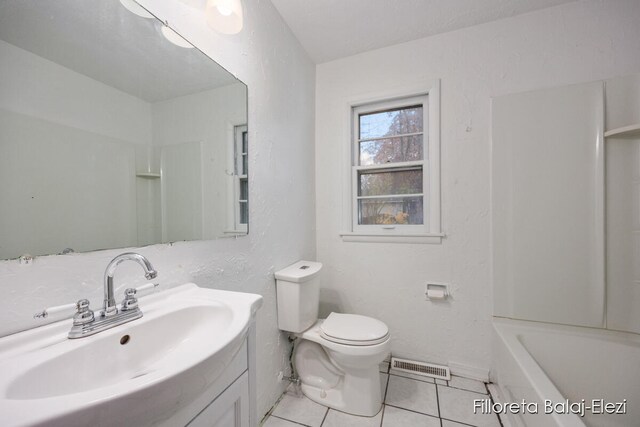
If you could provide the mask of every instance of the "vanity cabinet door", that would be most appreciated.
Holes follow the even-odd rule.
[[[242,375],[188,424],[188,427],[249,427],[249,394],[248,373],[246,370]]]

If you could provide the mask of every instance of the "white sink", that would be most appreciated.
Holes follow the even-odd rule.
[[[144,415],[153,414],[155,419],[167,418],[198,396],[219,377],[243,344],[252,316],[262,303],[262,298],[257,295],[199,288],[194,284],[188,284],[140,299],[140,306],[144,314],[142,318],[88,337],[71,340],[66,338],[72,321],[62,321],[0,339],[0,412],[3,426],[41,425],[128,425],[135,420],[150,419]]]

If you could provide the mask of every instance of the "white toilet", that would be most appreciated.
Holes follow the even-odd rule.
[[[325,319],[318,319],[319,291],[319,273],[323,264],[316,262],[300,261],[275,273],[277,288],[278,329],[290,332],[300,340],[296,346],[294,361],[304,395],[321,404],[347,413],[364,416],[375,416],[381,408],[382,400],[379,365],[390,352],[390,339],[388,327],[379,320],[359,315],[332,313]]]

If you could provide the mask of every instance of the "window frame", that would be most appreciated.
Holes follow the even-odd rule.
[[[227,155],[227,167],[226,171],[228,185],[227,198],[227,225],[224,233],[230,235],[244,235],[248,234],[248,207],[247,210],[247,223],[240,223],[240,193],[240,184],[242,180],[248,180],[248,173],[243,175],[237,172],[242,171],[242,136],[246,131],[248,140],[248,127],[246,122],[237,124],[227,122],[227,138],[228,142]],[[248,142],[247,143],[247,161],[248,159]],[[246,202],[248,205],[248,198]]]
[[[248,233],[248,146],[248,127],[245,123],[244,125],[235,126],[234,133],[234,203],[235,207],[234,218],[234,229],[239,232]],[[240,207],[244,202],[247,207],[247,222],[241,223],[241,211]],[[247,181],[247,190],[246,199],[241,199],[241,185],[242,181]],[[243,151],[245,135],[247,139],[247,152]],[[247,170],[244,172],[244,160],[245,156],[247,160]]]
[[[344,202],[346,232],[339,233],[344,241],[371,242],[428,243],[440,243],[444,235],[441,231],[440,180],[440,85],[439,80],[435,80],[426,88],[393,93],[381,93],[372,98],[349,101],[349,141],[347,158],[348,172],[345,176],[345,190],[346,196]],[[359,188],[358,173],[364,170],[381,171],[396,171],[403,167],[415,167],[421,165],[423,174],[422,184],[423,210],[424,220],[422,225],[394,225],[358,224],[358,192]],[[425,122],[423,130],[423,153],[428,156],[419,161],[401,162],[385,165],[359,166],[359,115],[401,107],[407,107],[423,104],[423,117]]]

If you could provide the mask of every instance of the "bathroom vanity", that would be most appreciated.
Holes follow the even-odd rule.
[[[32,426],[39,425],[68,427],[93,425],[106,426],[234,426],[257,425],[255,410],[255,314],[262,304],[262,298],[258,295],[200,288],[191,283],[139,299],[143,317],[90,336],[77,339],[67,338],[72,321],[66,320],[0,338],[0,410],[3,426]]]

